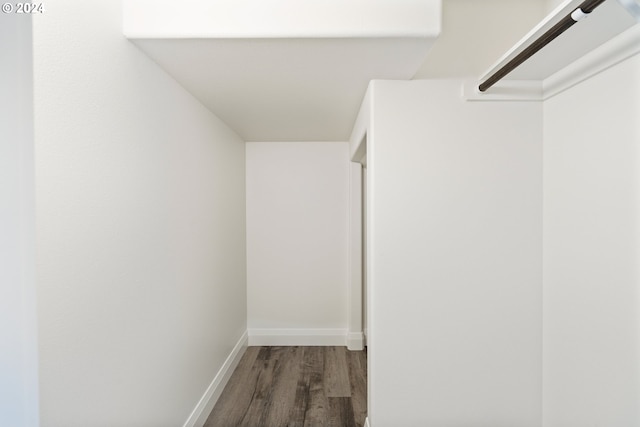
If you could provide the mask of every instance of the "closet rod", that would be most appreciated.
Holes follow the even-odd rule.
[[[491,87],[553,40],[572,26],[577,22],[584,18],[606,0],[586,0],[577,8],[571,13],[566,16],[532,43],[520,53],[512,59],[501,68],[479,85],[478,89],[483,92]]]

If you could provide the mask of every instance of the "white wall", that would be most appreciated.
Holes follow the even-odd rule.
[[[34,20],[37,272],[40,358],[41,414],[43,427],[104,426],[182,426],[246,329],[245,199],[244,142],[122,36],[121,1],[60,0],[48,6],[46,13]]]
[[[254,142],[246,144],[247,204],[247,273],[248,319],[250,344],[344,344],[348,319],[348,303],[349,151],[348,142],[290,142],[280,143]]]
[[[27,15],[0,14],[0,51],[3,55],[0,71],[0,217],[0,425],[16,427],[38,427],[38,392],[37,359],[34,232],[35,225],[33,159],[33,93],[31,17]]]
[[[544,0],[544,7],[546,14],[548,14],[561,5],[561,4],[566,3],[566,0]]]
[[[442,31],[429,51],[423,64],[413,79],[460,78],[477,78],[483,74],[508,50],[530,31],[545,15],[543,3],[539,0],[444,0],[442,7]]]
[[[368,339],[370,395],[369,418],[372,427],[447,425],[451,426],[538,427],[541,422],[541,139],[542,106],[539,102],[467,103],[460,97],[461,81],[433,80],[408,82],[378,81],[373,82],[373,115],[367,140],[368,196],[368,286],[370,303]]]
[[[640,425],[640,271],[638,267],[640,250],[640,81],[640,56],[636,56],[546,101],[544,107],[544,427],[582,427],[587,425],[617,427]]]

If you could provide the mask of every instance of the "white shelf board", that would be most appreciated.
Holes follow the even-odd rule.
[[[574,25],[509,74],[503,80],[512,80],[541,81],[561,70],[594,49],[638,23],[617,0],[608,0],[597,8],[586,18]],[[580,5],[584,0],[565,0],[500,59],[495,65],[490,68],[480,80],[482,82],[528,46],[541,35]]]

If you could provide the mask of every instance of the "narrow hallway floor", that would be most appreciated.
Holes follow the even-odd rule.
[[[366,416],[366,351],[350,351],[343,347],[295,347],[249,347],[246,351],[205,424],[206,427],[362,427]]]

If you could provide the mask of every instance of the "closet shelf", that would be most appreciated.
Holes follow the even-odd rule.
[[[603,44],[609,40],[624,32],[638,23],[637,19],[620,3],[627,2],[633,2],[637,0],[607,0],[584,19],[577,23],[507,75],[502,81],[542,81],[549,77]],[[554,10],[501,58],[481,77],[480,82],[484,82],[497,71],[565,17],[579,7],[584,0],[566,0]],[[490,93],[493,89],[488,89],[486,93]],[[496,86],[500,85],[499,81]]]

